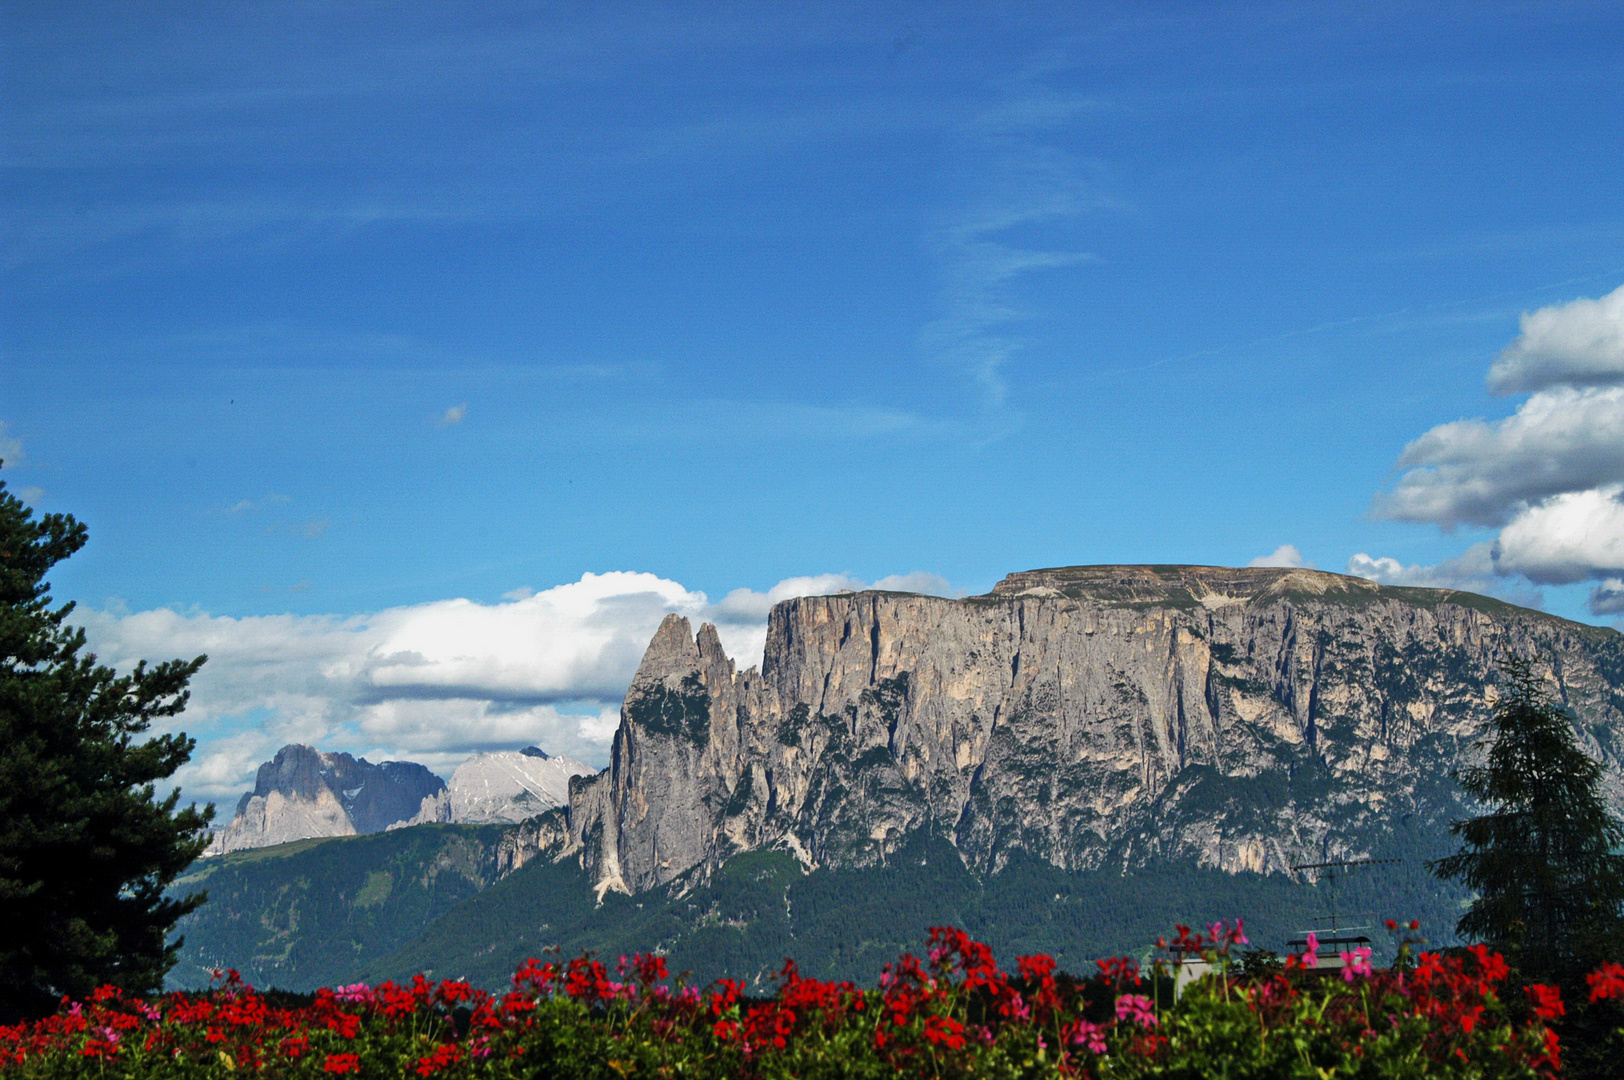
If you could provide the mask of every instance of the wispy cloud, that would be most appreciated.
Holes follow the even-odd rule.
[[[232,515],[239,515],[249,513],[266,507],[289,502],[289,497],[283,494],[272,492],[257,500],[243,499],[230,506],[218,511],[210,511]]]
[[[937,418],[912,410],[859,403],[823,405],[779,400],[701,399],[620,404],[595,427],[598,436],[616,440],[703,441],[718,439],[772,443],[807,441],[825,445],[831,440],[912,440],[956,442],[976,436],[975,425],[956,420]]]
[[[467,407],[466,402],[447,408],[437,421],[439,427],[449,427],[459,425],[465,420],[467,413]]]
[[[1030,342],[1020,327],[1036,318],[1023,299],[1021,283],[1036,273],[1073,268],[1096,260],[1090,252],[1037,243],[1037,233],[1054,233],[1058,224],[1110,204],[1090,188],[1083,163],[1054,138],[1068,121],[1097,107],[1091,100],[1060,95],[1022,78],[1005,101],[959,128],[962,177],[957,202],[931,237],[942,280],[939,303],[943,313],[923,329],[920,339],[929,356],[961,372],[975,387],[984,411],[995,414],[1007,409],[1009,366]]]
[[[13,467],[21,463],[24,459],[23,445],[21,439],[8,433],[8,426],[5,421],[0,421],[0,462]]]

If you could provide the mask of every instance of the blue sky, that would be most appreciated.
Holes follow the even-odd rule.
[[[1624,610],[1624,293],[1624,60],[1624,15],[1615,4],[193,4],[4,4],[0,449],[9,488],[90,524],[92,544],[53,575],[58,597],[76,599],[108,657],[211,651],[188,728],[202,739],[195,791],[226,793],[284,737],[445,763],[469,749],[538,737],[592,758],[649,621],[665,609],[729,620],[746,656],[767,596],[904,575],[918,588],[981,592],[1010,570],[1088,562],[1244,563],[1271,555],[1388,580],[1478,588],[1600,623]],[[631,611],[576,673],[490,683],[452,643],[418,650],[461,671],[392,697],[377,687],[384,626],[433,626],[461,599],[489,627],[540,604],[547,648]],[[463,739],[472,715],[507,718]]]

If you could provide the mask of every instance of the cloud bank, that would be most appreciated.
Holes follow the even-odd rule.
[[[1447,533],[1462,525],[1498,528],[1498,537],[1436,567],[1402,567],[1396,560],[1359,554],[1349,561],[1348,572],[1382,581],[1435,584],[1505,593],[1505,578],[1521,578],[1536,586],[1596,581],[1589,605],[1594,614],[1614,614],[1619,608],[1615,584],[1624,574],[1624,291],[1624,286],[1604,297],[1550,306],[1522,316],[1519,336],[1500,354],[1487,375],[1488,388],[1499,394],[1530,393],[1514,415],[1497,421],[1461,420],[1437,426],[1406,446],[1397,463],[1404,471],[1391,491],[1377,495],[1373,508],[1378,517],[1435,525]]]
[[[1392,491],[1376,498],[1377,514],[1393,520],[1432,523],[1449,530],[1463,524],[1502,527],[1550,499],[1624,480],[1624,386],[1578,390],[1565,386],[1535,394],[1511,417],[1495,422],[1464,420],[1437,426],[1406,446],[1397,464],[1407,470]]]
[[[844,573],[786,579],[764,592],[738,588],[716,603],[676,582],[647,573],[609,572],[537,592],[517,589],[497,604],[450,598],[355,616],[291,615],[232,617],[169,610],[77,612],[101,661],[126,670],[139,661],[209,654],[209,661],[192,684],[192,702],[172,726],[198,738],[199,749],[177,778],[189,798],[229,801],[250,785],[256,766],[286,742],[300,741],[380,758],[410,758],[446,774],[471,752],[531,744],[601,766],[618,722],[618,705],[652,634],[669,611],[716,624],[724,645],[742,668],[761,662],[768,611],[779,599],[867,587],[953,595],[948,582],[925,572],[884,578],[871,585]]]

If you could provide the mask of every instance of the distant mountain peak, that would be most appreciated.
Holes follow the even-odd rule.
[[[415,815],[391,828],[434,822],[466,824],[517,823],[568,802],[570,778],[596,772],[585,764],[563,755],[549,755],[535,746],[516,751],[499,751],[473,755],[455,770],[446,789],[424,799]]]
[[[343,752],[324,752],[305,744],[287,744],[257,770],[254,789],[240,798],[233,820],[214,835],[208,854],[216,854],[312,837],[376,833],[415,814],[423,800],[445,790],[444,781],[417,762],[387,761],[376,765]]]

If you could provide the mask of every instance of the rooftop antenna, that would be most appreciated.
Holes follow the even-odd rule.
[[[1346,925],[1344,921],[1374,918],[1374,913],[1338,913],[1336,881],[1348,877],[1364,867],[1402,863],[1401,859],[1357,859],[1292,865],[1291,870],[1302,872],[1314,872],[1316,884],[1324,881],[1328,886],[1326,897],[1328,914],[1314,919],[1315,924],[1329,923],[1328,936],[1319,939],[1321,945],[1329,946],[1370,944],[1370,937],[1353,932],[1371,929],[1371,925]],[[1304,937],[1289,943],[1295,946],[1306,946],[1307,931],[1303,931]]]

